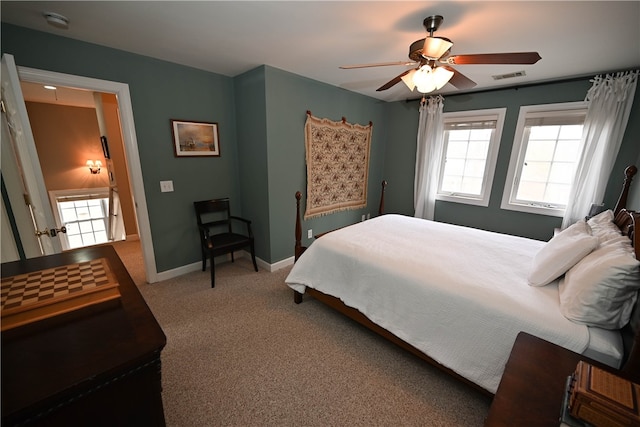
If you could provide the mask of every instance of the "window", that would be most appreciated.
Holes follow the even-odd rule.
[[[557,216],[563,216],[568,201],[576,166],[582,150],[582,132],[586,111],[586,104],[581,102],[521,107],[518,120],[510,164],[501,207],[506,209]]]
[[[107,228],[108,210],[108,189],[94,189],[87,190],[51,191],[50,198],[56,207],[55,211],[56,221],[67,228],[67,233],[60,233],[62,247],[66,250],[108,242]]]
[[[449,113],[444,114],[443,150],[438,187],[437,199],[483,206],[488,206],[496,161],[506,109],[483,110]]]

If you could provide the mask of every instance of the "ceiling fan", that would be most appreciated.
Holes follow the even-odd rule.
[[[377,89],[377,91],[384,91],[403,81],[412,90],[416,87],[419,92],[426,93],[442,88],[447,82],[459,89],[468,89],[474,87],[476,83],[455,69],[450,65],[487,64],[535,64],[542,57],[536,52],[493,53],[481,54],[450,55],[453,42],[445,37],[434,37],[433,33],[437,30],[443,21],[443,17],[439,15],[433,15],[424,19],[423,24],[429,34],[426,38],[415,41],[409,46],[409,62],[403,61],[341,66],[340,69],[351,69],[386,66],[402,65],[415,67],[398,75]]]

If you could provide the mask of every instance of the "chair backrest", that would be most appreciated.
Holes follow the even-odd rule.
[[[221,199],[214,199],[194,202],[194,206],[196,214],[197,222],[198,226],[205,226],[210,229],[225,226],[227,231],[231,232],[230,207],[230,203],[228,198],[223,198]]]

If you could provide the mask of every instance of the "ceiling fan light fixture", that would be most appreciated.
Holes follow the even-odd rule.
[[[453,46],[452,42],[445,38],[437,37],[430,37],[425,37],[425,40],[422,52],[422,56],[428,59],[435,60],[439,59],[441,57]]]
[[[411,91],[413,91],[416,85],[413,81],[413,77],[417,70],[413,69],[415,70],[408,71],[410,72],[401,77],[401,79],[409,89]]]
[[[422,93],[428,93],[436,90],[436,85],[433,76],[431,68],[427,65],[426,65],[419,68],[413,75],[413,82],[417,90]]]
[[[403,80],[412,91],[413,87],[405,79],[406,77],[411,76],[411,82],[418,91],[422,93],[428,93],[441,88],[446,85],[455,73],[442,67],[436,67],[432,69],[428,64],[416,69],[412,75],[410,73],[404,76],[403,75]]]
[[[438,67],[433,70],[432,74],[435,84],[437,90],[441,89],[445,85],[446,85],[453,76],[454,72],[449,70],[442,67]]]

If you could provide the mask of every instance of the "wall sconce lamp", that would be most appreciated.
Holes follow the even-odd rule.
[[[100,160],[96,160],[95,162],[89,159],[86,163],[92,175],[93,174],[99,174],[102,166],[102,164]]]

